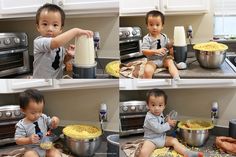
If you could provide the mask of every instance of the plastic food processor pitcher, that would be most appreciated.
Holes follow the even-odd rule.
[[[94,43],[93,38],[89,38],[85,35],[81,35],[83,36],[77,37],[75,39],[75,55],[73,67],[73,78],[95,78],[96,76],[96,66],[97,64],[95,60],[95,56]]]
[[[95,61],[95,60],[94,43],[93,38],[89,38],[85,35],[81,35],[83,36],[77,37],[75,39],[75,61],[74,59],[75,64],[80,65],[94,65]]]

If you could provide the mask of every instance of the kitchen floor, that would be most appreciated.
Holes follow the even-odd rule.
[[[193,149],[201,151],[204,153],[204,157],[235,157],[232,155],[227,154],[223,153],[220,153],[217,149],[214,144],[215,140],[215,136],[210,136],[207,142],[204,146],[200,147],[194,147],[196,148],[191,147],[191,149]],[[121,137],[120,140],[120,146],[121,146],[128,142],[134,141],[140,139],[144,138],[143,137],[143,135],[130,135],[132,136]],[[120,150],[120,157],[127,157],[123,150]]]

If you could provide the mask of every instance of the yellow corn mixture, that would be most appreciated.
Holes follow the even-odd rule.
[[[174,150],[169,150],[169,148],[165,147],[161,148],[155,149],[151,156],[152,157],[184,157],[180,154],[179,154]]]
[[[43,149],[47,150],[52,148],[53,147],[53,143],[51,142],[42,142],[44,143],[40,143],[40,147]]]
[[[194,46],[193,48],[197,50],[204,51],[223,51],[228,49],[228,46],[227,45],[215,42],[209,42],[205,43],[202,43],[194,45]]]
[[[209,122],[200,120],[188,120],[184,122],[180,122],[178,125],[178,127],[185,129],[198,130],[209,129],[213,128],[213,124]]]
[[[108,63],[106,66],[105,71],[109,74],[116,77],[119,77],[120,67],[120,61],[115,61]]]
[[[66,126],[63,130],[63,132],[66,136],[76,139],[90,139],[95,138],[101,135],[102,134],[101,130],[94,126],[86,125],[70,125]]]

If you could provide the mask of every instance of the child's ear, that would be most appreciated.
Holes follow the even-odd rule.
[[[20,107],[20,111],[24,114],[25,114],[25,110],[21,108]]]

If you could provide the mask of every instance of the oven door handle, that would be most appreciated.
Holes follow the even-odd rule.
[[[7,125],[6,126],[10,124],[15,124],[19,121],[14,121],[10,122],[1,122],[0,125],[1,126]]]
[[[27,50],[27,48],[23,48],[19,49],[16,49],[3,51],[0,51],[0,54],[4,54],[15,53],[23,52]]]
[[[121,119],[132,118],[138,118],[145,117],[145,115],[128,115],[126,116],[120,116]]]

